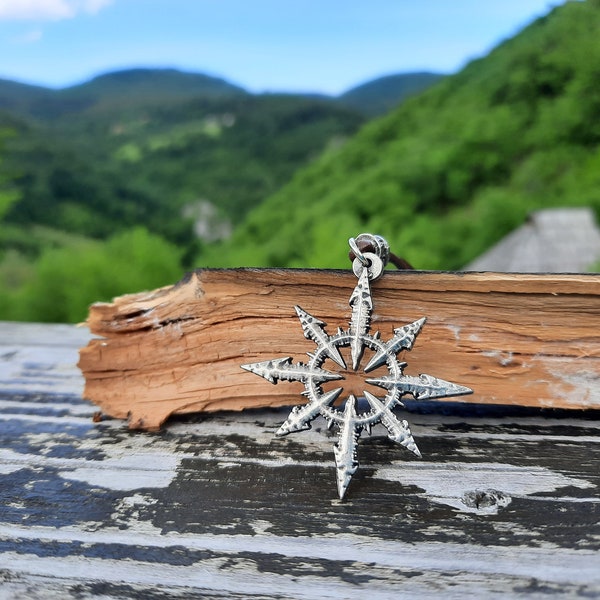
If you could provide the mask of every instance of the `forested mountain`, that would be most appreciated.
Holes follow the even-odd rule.
[[[0,110],[9,111],[12,115],[30,116],[35,113],[35,107],[42,104],[52,96],[52,90],[44,87],[31,85],[4,79],[0,79]]]
[[[22,196],[7,215],[7,221],[23,227],[35,223],[99,238],[118,230],[140,223],[174,241],[184,244],[183,231],[191,229],[180,213],[186,205],[200,201],[212,203],[224,218],[239,222],[248,210],[288,180],[294,171],[330,145],[339,143],[354,132],[364,120],[359,114],[322,101],[290,96],[260,96],[241,95],[228,98],[202,98],[171,104],[159,104],[135,113],[110,111],[63,125],[41,127],[23,123],[9,146],[8,166],[17,174],[16,182]]]
[[[199,257],[202,264],[337,267],[347,267],[346,238],[365,230],[385,235],[395,250],[419,268],[458,269],[523,221],[528,212],[539,207],[580,205],[600,210],[600,1],[567,2],[494,49],[487,57],[471,62],[464,70],[405,102],[391,114],[367,124],[348,144],[325,153],[319,160],[295,175],[292,181],[253,211],[226,244]]]
[[[0,261],[0,319],[70,320],[83,318],[87,303],[138,287],[154,287],[176,278],[188,267],[204,241],[227,234],[252,208],[287,182],[298,168],[307,164],[327,149],[341,145],[366,121],[362,114],[325,98],[277,94],[253,95],[215,78],[172,71],[145,69],[103,75],[81,86],[56,91],[10,82],[0,82],[0,142],[0,187]],[[75,278],[78,260],[92,262],[92,270],[106,269],[114,273],[109,277],[91,277],[87,285],[65,290],[56,282]],[[170,266],[166,271],[146,261],[150,255],[163,256]],[[53,301],[62,294],[73,295],[72,307],[64,299]],[[109,261],[110,247],[119,248]],[[116,273],[121,263],[123,276]],[[132,280],[131,268],[138,269]]]
[[[197,246],[192,220],[208,215],[211,221],[195,230],[215,225],[222,234],[243,220],[246,213],[288,181],[296,170],[316,158],[322,151],[339,146],[366,121],[364,114],[328,97],[276,94],[252,94],[220,78],[170,69],[131,69],[104,74],[82,84],[59,91],[0,79],[0,124],[11,129],[14,135],[7,142],[6,168],[15,175],[14,182],[21,198],[6,213],[6,223],[0,232],[0,248],[12,247],[28,255],[36,255],[58,231],[100,239],[139,224],[184,248],[189,258]],[[366,111],[376,97],[361,88],[348,96]],[[30,235],[34,225],[38,234]],[[398,97],[404,93],[396,86]]]
[[[139,68],[112,72],[100,75],[84,83],[57,90],[0,79],[0,109],[5,109],[16,115],[42,120],[66,118],[70,120],[74,118],[90,118],[95,113],[112,110],[128,113],[138,112],[146,106],[163,105],[196,97],[218,99],[247,94],[244,89],[219,78],[197,73],[188,73],[173,69],[157,69]]]
[[[409,97],[423,91],[441,79],[444,75],[428,72],[416,72],[390,75],[378,78],[353,88],[338,96],[338,100],[348,106],[370,116],[379,116],[396,107]]]
[[[243,88],[220,78],[200,73],[186,72],[171,68],[164,69],[156,68],[135,68],[109,72],[95,77],[89,81],[82,84],[64,89],[59,92],[67,97],[82,95],[93,97],[97,103],[106,100],[112,103],[117,99],[136,97],[137,101],[142,97],[152,98],[161,102],[169,98],[173,99],[194,97],[217,98],[228,97],[247,93]]]
[[[0,109],[25,118],[33,118],[43,121],[60,119],[69,120],[84,120],[109,111],[116,111],[127,114],[135,114],[148,107],[176,105],[182,101],[200,99],[222,100],[251,95],[245,89],[223,79],[199,73],[184,72],[176,69],[144,68],[135,68],[106,73],[80,84],[60,89],[52,89],[4,79],[0,79]],[[297,96],[305,99],[329,101],[337,105],[350,108],[365,116],[376,116],[400,104],[405,98],[429,87],[440,79],[442,75],[431,73],[401,73],[375,79],[356,86],[336,97],[319,94]],[[271,94],[277,96],[288,94]]]

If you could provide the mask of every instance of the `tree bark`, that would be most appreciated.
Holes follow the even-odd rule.
[[[239,365],[290,356],[294,362],[307,361],[306,353],[315,350],[315,343],[304,337],[294,306],[298,305],[325,324],[328,333],[347,328],[350,317],[349,299],[357,278],[347,271],[235,269],[231,270],[196,270],[175,285],[151,292],[123,296],[91,307],[87,323],[96,338],[80,351],[79,365],[86,379],[84,395],[109,416],[129,419],[130,428],[156,429],[172,414],[300,404],[304,387],[300,382],[285,382],[275,385],[242,369]],[[474,394],[455,398],[460,402],[564,408],[600,408],[600,276],[479,273],[389,272],[372,286],[374,309],[370,333],[380,332],[383,341],[392,337],[394,329],[423,317],[428,318],[411,351],[400,353],[399,360],[407,361],[406,375],[428,374],[473,388]],[[360,394],[364,386],[363,373],[345,373],[344,391]]]

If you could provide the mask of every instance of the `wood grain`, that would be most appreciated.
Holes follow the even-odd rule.
[[[171,414],[297,404],[302,387],[298,382],[274,385],[240,369],[240,364],[287,356],[306,361],[305,353],[314,349],[314,343],[304,337],[293,307],[297,304],[326,323],[328,332],[347,327],[350,314],[348,301],[357,279],[349,272],[329,271],[235,269],[194,271],[177,285],[150,293],[125,296],[91,307],[88,325],[97,338],[81,351],[79,364],[86,378],[85,395],[111,417],[128,418],[132,428],[157,429]],[[375,309],[371,332],[379,331],[384,339],[392,336],[392,329],[425,316],[428,320],[411,353],[400,357],[408,362],[407,374],[426,373],[473,388],[474,395],[461,397],[459,401],[491,404],[578,408],[600,407],[600,276],[471,273],[390,272],[373,285]],[[362,378],[348,374],[345,391],[361,394]]]
[[[408,420],[424,457],[419,459],[389,440],[381,427],[361,436],[358,458],[361,464],[342,503],[337,499],[333,450],[336,435],[319,419],[312,430],[279,439],[273,436],[289,409],[263,409],[195,415],[173,419],[159,432],[130,431],[120,420],[91,420],[96,407],[80,398],[83,380],[75,365],[77,347],[88,337],[86,330],[64,326],[0,324],[0,598],[120,600],[227,598],[350,599],[504,597],[549,598],[600,598],[600,424],[597,413],[458,404],[444,406],[444,414],[420,412],[425,405],[414,402],[402,416]]]

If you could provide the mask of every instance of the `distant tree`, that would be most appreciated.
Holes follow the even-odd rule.
[[[0,221],[9,209],[19,198],[19,194],[14,185],[14,174],[7,172],[4,168],[3,154],[5,150],[4,146],[6,139],[10,137],[13,133],[8,129],[0,129]]]
[[[117,234],[105,242],[93,241],[83,241],[69,247],[45,249],[36,262],[31,280],[13,295],[10,315],[13,319],[47,322],[77,322],[85,319],[89,304],[98,301],[107,301],[120,294],[149,290],[178,281],[182,275],[180,264],[180,251],[171,244],[142,228],[137,228]]]

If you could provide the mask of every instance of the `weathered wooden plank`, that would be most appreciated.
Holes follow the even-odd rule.
[[[382,428],[361,439],[360,466],[343,503],[336,498],[332,446],[336,438],[319,419],[312,430],[284,438],[273,437],[288,409],[266,409],[179,417],[158,433],[132,432],[120,420],[91,421],[95,407],[69,392],[71,377],[66,377],[47,394],[8,391],[0,387],[0,598],[281,598],[445,597],[450,598],[501,596],[600,596],[600,423],[596,413],[549,412],[523,417],[517,408],[474,412],[447,404],[447,414],[412,412],[405,415],[424,455],[421,461],[388,440]],[[51,366],[54,347],[47,345],[45,362]],[[42,328],[52,339],[61,329]],[[78,378],[73,363],[63,369]]]
[[[77,348],[87,344],[91,338],[87,327],[74,327],[70,325],[56,325],[50,326],[31,323],[13,323],[0,321],[0,389],[14,393],[39,391],[48,394],[54,392],[81,395],[83,388],[81,377],[73,368],[78,359]]]
[[[328,324],[329,331],[347,327],[349,316],[348,300],[357,279],[350,273],[338,271],[255,270],[197,270],[173,288],[118,298],[112,303],[92,306],[88,321],[91,331],[100,336],[81,351],[80,365],[86,378],[85,394],[109,416],[129,418],[131,428],[157,428],[170,414],[296,404],[303,386],[297,382],[275,386],[239,368],[241,364],[288,356],[301,361],[316,345],[303,337],[293,306],[297,304]],[[600,275],[527,275],[523,274],[391,272],[373,284],[376,305],[372,328],[386,339],[392,335],[392,329],[426,316],[427,322],[407,360],[407,374],[427,373],[473,388],[474,395],[461,397],[461,401],[489,404],[541,406],[545,407],[600,408]],[[343,372],[345,392],[361,396],[364,384],[362,373]]]
[[[253,411],[247,414],[214,415],[199,422],[172,423],[162,434],[130,434],[114,420],[95,425],[46,423],[47,416],[21,421],[11,412],[7,419],[18,426],[12,435],[3,433],[0,535],[2,552],[0,564],[11,572],[11,581],[59,586],[61,593],[68,589],[116,589],[120,586],[166,589],[172,593],[215,592],[273,597],[291,584],[287,597],[383,595],[398,592],[430,596],[455,589],[476,593],[534,591],[539,586],[569,595],[583,588],[600,593],[598,498],[598,422],[578,419],[536,419],[524,422],[513,418],[485,420],[427,415],[410,415],[426,459],[416,462],[378,435],[361,446],[363,466],[346,503],[335,499],[331,452],[332,438],[314,429],[290,441],[272,439],[283,411]]]

